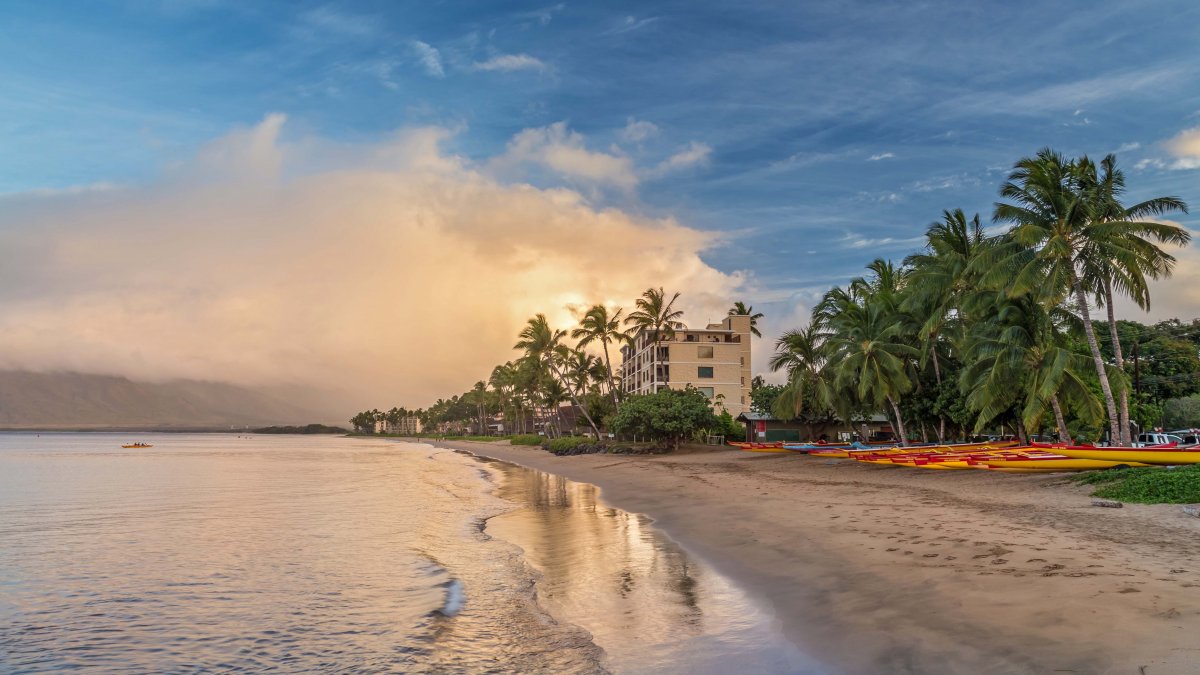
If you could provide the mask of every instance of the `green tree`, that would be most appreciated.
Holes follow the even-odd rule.
[[[638,435],[661,441],[670,441],[677,450],[682,440],[691,436],[696,430],[716,428],[721,422],[713,412],[709,398],[691,386],[686,389],[663,389],[652,394],[634,395],[627,398],[611,419],[613,428],[620,433]]]
[[[1190,395],[1192,396],[1171,399],[1165,402],[1162,409],[1163,423],[1167,429],[1196,428],[1200,427],[1200,395]]]
[[[1013,224],[997,251],[999,255],[987,276],[993,277],[1009,275],[1013,280],[1009,287],[1011,295],[1034,294],[1048,309],[1071,298],[1080,317],[1104,400],[1112,442],[1120,443],[1128,436],[1121,431],[1116,399],[1090,316],[1087,296],[1096,292],[1094,284],[1103,279],[1130,280],[1145,274],[1150,259],[1141,245],[1150,245],[1149,238],[1170,242],[1174,228],[1157,223],[1130,221],[1106,221],[1107,210],[1098,205],[1093,179],[1088,175],[1088,160],[1070,161],[1046,148],[1033,157],[1018,161],[999,194],[1011,202],[996,203],[993,221]]]
[[[554,380],[566,393],[573,403],[582,413],[595,434],[599,437],[600,433],[597,425],[572,391],[562,370],[561,366],[566,356],[571,351],[561,342],[566,335],[566,330],[551,329],[544,314],[538,314],[527,322],[526,326],[519,335],[519,340],[513,348],[524,351],[528,360],[543,365],[552,375]]]
[[[596,304],[587,311],[580,322],[580,327],[573,330],[571,336],[578,341],[577,346],[581,349],[598,341],[602,346],[607,383],[614,407],[619,406],[619,392],[615,384],[609,350],[609,343],[621,344],[630,340],[627,331],[621,329],[622,311],[620,307],[611,313],[603,304]]]
[[[677,291],[667,300],[665,290],[661,288],[648,288],[636,302],[636,310],[626,317],[625,322],[641,335],[646,335],[653,345],[651,353],[652,382],[658,382],[658,341],[663,340],[670,340],[674,338],[675,331],[684,328],[682,321],[683,312],[674,308],[674,304],[681,295]]]
[[[1169,277],[1176,261],[1153,242],[1184,245],[1190,241],[1190,234],[1180,226],[1147,220],[1174,212],[1187,213],[1187,204],[1177,197],[1156,197],[1127,207],[1119,201],[1125,190],[1124,172],[1116,168],[1116,156],[1110,153],[1097,166],[1085,156],[1077,162],[1082,191],[1086,196],[1091,213],[1091,227],[1098,231],[1084,260],[1084,283],[1093,293],[1098,305],[1106,308],[1113,355],[1118,369],[1125,369],[1124,356],[1114,309],[1114,288],[1131,299],[1144,310],[1150,309],[1150,295],[1147,280]],[[1131,443],[1128,389],[1119,391],[1118,415],[1123,445]]]
[[[825,369],[825,357],[822,347],[822,335],[814,323],[805,328],[785,331],[776,341],[775,352],[767,364],[772,372],[784,371],[789,378],[774,401],[769,413],[782,420],[798,419],[803,415],[810,417],[819,411],[828,408],[828,403],[833,397]]]

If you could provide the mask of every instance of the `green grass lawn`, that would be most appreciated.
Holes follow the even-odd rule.
[[[1143,467],[1086,472],[1072,477],[1074,481],[1084,484],[1097,485],[1093,496],[1125,502],[1149,504],[1159,503],[1176,504],[1200,503],[1200,464],[1177,468],[1161,467]]]

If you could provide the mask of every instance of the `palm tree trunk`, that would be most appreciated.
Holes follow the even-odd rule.
[[[574,405],[580,410],[588,422],[595,434],[597,439],[601,437],[598,427],[588,412],[586,408],[580,404],[573,390],[562,376],[557,367],[550,363],[549,366],[553,374],[560,382],[563,386],[564,390],[568,392],[569,397]]]
[[[614,408],[619,407],[618,395],[615,386],[610,360],[607,340],[601,340],[603,347],[608,384],[614,405]]]
[[[1054,413],[1057,426],[1059,439],[1062,443],[1070,444],[1071,440],[1069,432],[1067,428],[1063,412],[1059,401],[1057,395],[1051,397],[1050,402]]]
[[[936,339],[931,347],[931,353],[934,372],[935,376],[935,380],[940,390],[942,382],[938,357],[936,351]],[[945,417],[939,413],[939,423],[937,429],[938,442],[943,444],[945,432]]]
[[[1122,445],[1122,436],[1120,432],[1116,404],[1109,379],[1090,317],[1086,297],[1076,271],[1072,268],[1071,273],[1077,308],[1079,312],[1097,373],[1100,385],[1105,398],[1105,403],[1109,421],[1111,443]]]
[[[908,447],[908,441],[901,414],[898,404],[892,397],[888,396],[887,399],[893,410],[896,417],[898,431],[900,436],[901,444],[904,447]]]
[[[1110,333],[1117,367],[1124,371],[1123,349],[1118,334],[1113,303],[1112,283],[1110,278],[1106,277],[1104,283],[1105,300]],[[1119,421],[1121,433],[1121,444],[1127,446],[1132,442],[1130,423],[1129,398],[1127,388],[1122,388],[1120,395]]]

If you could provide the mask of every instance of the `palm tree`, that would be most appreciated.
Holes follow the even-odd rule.
[[[1190,242],[1190,235],[1185,229],[1166,223],[1137,221],[1178,211],[1187,214],[1187,204],[1177,197],[1156,197],[1125,208],[1120,199],[1125,189],[1124,173],[1116,167],[1116,156],[1110,154],[1100,161],[1099,169],[1085,156],[1077,162],[1083,189],[1089,200],[1093,211],[1093,226],[1111,229],[1103,239],[1106,245],[1130,250],[1140,258],[1139,264],[1130,270],[1111,263],[1124,257],[1108,255],[1100,247],[1087,257],[1084,272],[1085,282],[1093,291],[1097,304],[1106,308],[1112,346],[1117,368],[1124,371],[1124,356],[1117,329],[1114,307],[1114,286],[1144,310],[1149,310],[1150,302],[1147,278],[1158,279],[1170,276],[1176,259],[1148,241],[1147,237],[1182,246]],[[1120,392],[1118,415],[1122,443],[1128,445],[1132,441],[1129,420],[1128,387],[1123,387]]]
[[[920,356],[918,350],[900,341],[899,337],[902,327],[889,312],[887,301],[878,302],[870,298],[867,303],[850,305],[832,319],[835,329],[825,337],[825,349],[829,366],[834,371],[834,387],[852,393],[857,401],[878,410],[888,406],[894,415],[902,445],[908,446],[907,435],[899,405],[900,397],[912,389],[912,381],[908,373],[910,361]],[[843,401],[843,418],[847,417]]]
[[[1078,331],[1079,319],[1058,307],[1048,311],[1028,297],[1009,299],[1002,293],[996,293],[997,302],[987,319],[975,323],[965,341],[964,351],[968,365],[962,372],[961,381],[968,407],[978,413],[975,431],[980,431],[990,422],[1015,407],[1020,410],[1018,419],[1026,431],[1038,428],[1047,409],[1052,410],[1060,441],[1067,442],[1071,440],[1063,412],[1063,401],[1071,403],[1088,417],[1099,418],[1104,412],[1082,373],[1090,368],[1088,356],[1073,351],[1065,329],[1073,325]]]
[[[788,374],[787,383],[773,405],[772,414],[779,419],[784,420],[799,418],[804,411],[806,396],[811,396],[822,407],[826,406],[833,397],[824,367],[825,357],[822,348],[823,335],[815,325],[811,324],[805,328],[786,331],[776,341],[774,354],[767,365],[773,372],[784,371]],[[809,428],[809,437],[813,433]]]
[[[607,381],[614,407],[619,406],[619,393],[614,381],[609,351],[609,344],[626,342],[629,338],[628,333],[620,328],[623,310],[619,307],[612,314],[603,304],[596,304],[587,311],[580,322],[580,327],[573,330],[571,336],[578,341],[577,346],[583,348],[595,342],[602,344]]]
[[[489,378],[488,383],[497,394],[498,400],[505,422],[506,431],[510,433],[517,430],[516,425],[517,414],[515,410],[515,400],[516,368],[511,361],[494,367]]]
[[[1095,294],[1094,284],[1106,277],[1121,284],[1142,277],[1155,259],[1168,265],[1174,262],[1150,256],[1146,249],[1148,236],[1162,241],[1188,241],[1173,226],[1127,220],[1107,221],[1113,204],[1104,196],[1110,188],[1119,193],[1119,176],[1109,175],[1109,187],[1099,187],[1105,181],[1094,178],[1094,168],[1086,158],[1073,162],[1046,148],[1032,158],[1025,158],[1016,163],[1000,194],[1015,203],[996,203],[993,221],[1014,224],[1000,249],[1003,264],[994,266],[988,276],[1011,274],[1010,297],[1035,292],[1044,305],[1050,308],[1071,297],[1083,327],[1104,398],[1112,443],[1122,444],[1127,436],[1122,430],[1113,389],[1097,340],[1088,305],[1088,294]]]
[[[585,408],[580,404],[579,400],[571,390],[562,371],[561,366],[566,348],[561,342],[566,336],[566,330],[551,329],[544,314],[539,313],[528,321],[526,326],[519,335],[519,341],[514,345],[514,349],[525,351],[528,360],[542,365],[552,374],[553,378],[568,394],[573,404],[579,408],[598,438],[600,434],[598,427]]]
[[[973,262],[985,245],[986,236],[978,214],[969,219],[961,209],[943,211],[943,220],[931,224],[927,229],[925,251],[906,257],[904,264],[910,271],[901,308],[917,326],[918,345],[922,352],[920,366],[931,362],[935,381],[940,389],[943,377],[939,352],[943,345],[943,338],[949,334],[950,342],[960,341],[966,322],[963,312],[964,298],[975,289],[977,275],[972,269]],[[939,413],[937,432],[939,441],[944,440],[946,417]]]
[[[636,311],[630,313],[625,319],[625,323],[634,327],[641,334],[650,336],[652,343],[651,367],[652,371],[652,382],[657,383],[658,342],[662,340],[670,340],[674,338],[675,330],[683,329],[684,325],[680,320],[683,315],[682,311],[674,309],[674,304],[680,296],[679,292],[674,293],[668,302],[664,288],[648,288],[636,302]]]
[[[1120,444],[1122,438],[1113,390],[1091,320],[1085,287],[1081,273],[1087,255],[1104,241],[1091,226],[1093,209],[1080,188],[1079,173],[1075,164],[1049,149],[1043,149],[1033,158],[1025,158],[1017,162],[999,194],[1015,203],[996,202],[993,221],[1014,224],[997,250],[1002,264],[992,266],[986,278],[992,279],[1010,274],[1009,297],[1032,294],[1046,307],[1053,307],[1072,297],[1083,327],[1104,398],[1112,443]],[[1126,269],[1136,268],[1137,257],[1125,255],[1119,266]]]
[[[751,332],[754,336],[762,338],[762,334],[757,327],[758,320],[764,317],[764,313],[753,313],[753,307],[745,305],[743,301],[737,301],[732,308],[729,308],[728,315],[743,315],[750,316]]]

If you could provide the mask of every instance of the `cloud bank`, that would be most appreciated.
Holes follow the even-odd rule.
[[[181,377],[270,386],[297,385],[347,393],[341,405],[419,405],[464,390],[512,354],[513,338],[529,315],[544,311],[560,327],[571,323],[571,309],[597,302],[628,305],[650,285],[682,290],[690,321],[718,320],[742,286],[742,276],[716,271],[699,256],[715,238],[669,219],[652,219],[592,205],[576,191],[510,184],[439,148],[451,132],[440,128],[407,129],[382,144],[349,147],[314,137],[282,140],[285,117],[273,114],[255,127],[230,132],[151,185],[9,196],[0,212],[0,367],[114,374],[155,381]],[[535,147],[574,145],[568,136],[536,139]],[[564,162],[591,160],[566,152]]]

